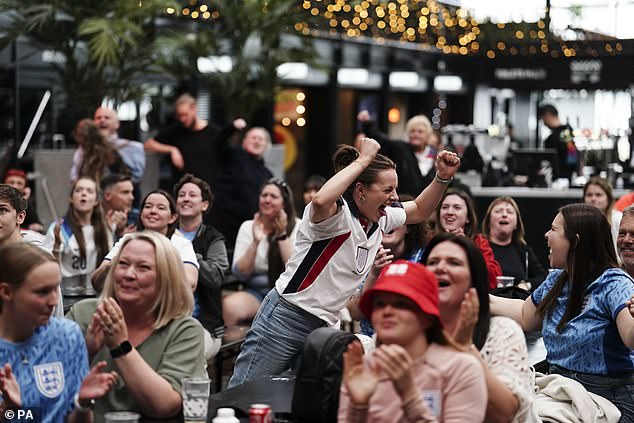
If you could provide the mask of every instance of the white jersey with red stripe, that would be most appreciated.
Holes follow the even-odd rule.
[[[393,207],[386,207],[386,215],[380,218],[378,223],[371,223],[367,225],[359,215],[357,207],[353,201],[341,198],[338,202],[339,207],[336,214],[323,221],[316,223],[310,221],[310,212],[312,204],[306,206],[303,217],[298,229],[295,245],[295,252],[287,264],[285,272],[277,279],[276,288],[283,298],[332,325],[338,321],[340,311],[371,269],[376,254],[382,241],[383,233],[405,224],[406,214],[400,203],[395,203]]]

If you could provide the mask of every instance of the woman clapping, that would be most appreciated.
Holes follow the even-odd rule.
[[[125,383],[116,386],[108,396],[96,403],[96,410],[101,413],[114,410],[133,410],[153,418],[167,418],[177,414],[181,407],[181,379],[186,376],[205,376],[203,349],[203,328],[190,316],[193,306],[193,298],[191,290],[184,278],[183,265],[176,250],[167,238],[155,232],[146,231],[128,235],[123,241],[119,254],[115,257],[109,270],[101,297],[97,300],[87,300],[77,303],[70,311],[68,317],[78,322],[85,334],[90,357],[93,362],[103,360],[108,363],[109,368],[116,368]]]

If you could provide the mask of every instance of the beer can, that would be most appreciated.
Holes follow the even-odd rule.
[[[250,406],[249,413],[249,423],[272,423],[273,417],[272,409],[269,405],[265,404],[254,404]]]

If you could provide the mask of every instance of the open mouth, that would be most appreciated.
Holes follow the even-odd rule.
[[[378,211],[381,216],[385,216],[386,214],[386,207],[387,206],[383,205],[379,207]]]
[[[439,288],[442,288],[450,286],[450,283],[448,281],[444,280],[439,280],[438,283]]]
[[[508,225],[510,222],[506,220],[500,220],[499,223],[499,225]]]

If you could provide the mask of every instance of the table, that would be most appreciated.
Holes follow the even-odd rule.
[[[255,380],[236,387],[210,396],[209,400],[208,423],[215,417],[218,408],[228,407],[235,409],[237,418],[248,418],[250,405],[258,403],[270,405],[274,413],[283,413],[290,416],[294,388],[295,378],[276,376],[270,376],[265,378]]]

